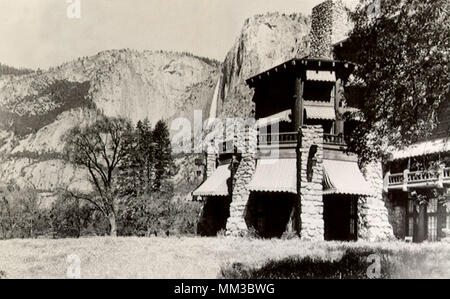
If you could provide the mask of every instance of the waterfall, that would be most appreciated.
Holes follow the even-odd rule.
[[[215,88],[212,101],[209,113],[209,118],[216,118],[217,114],[217,105],[219,93],[220,83],[220,76],[219,78]]]

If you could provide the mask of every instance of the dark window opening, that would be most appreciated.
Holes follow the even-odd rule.
[[[310,182],[312,181],[313,175],[313,170],[316,165],[317,159],[315,156],[317,152],[317,145],[313,145],[310,147],[309,154],[307,164],[307,181]]]
[[[330,102],[331,102],[332,96],[333,86],[334,88],[334,82],[311,81],[307,81],[305,84],[304,88],[303,99],[306,101]]]
[[[357,196],[335,195],[324,195],[324,210],[325,232],[325,240],[350,241],[357,240]]]
[[[231,201],[231,197],[219,196],[212,196],[206,198],[204,204],[202,212],[197,227],[197,233],[202,236],[216,236],[219,231],[226,229],[226,224],[229,217],[229,210]]]
[[[270,192],[251,192],[247,207],[246,222],[249,227],[253,227],[259,236],[266,238],[281,237],[283,233],[284,233],[289,222],[294,202],[296,195],[290,193]]]

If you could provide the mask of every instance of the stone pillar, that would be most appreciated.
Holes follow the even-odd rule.
[[[358,200],[358,238],[369,241],[382,241],[395,239],[393,232],[393,229],[388,219],[388,210],[385,201],[387,201],[387,194],[383,194],[383,183],[382,166],[381,162],[372,162],[364,166],[363,172],[365,173],[365,178],[372,187],[374,195],[372,196],[361,196]]]
[[[205,180],[212,175],[216,168],[216,161],[217,159],[216,150],[213,144],[209,144],[206,148],[206,154],[205,152],[206,158],[205,157],[206,161],[205,166],[206,167],[205,172]]]
[[[254,174],[256,165],[256,139],[257,141],[256,129],[251,127],[247,131],[244,127],[244,133],[237,136],[235,143],[242,152],[232,158],[238,163],[234,163],[232,170],[232,200],[230,206],[230,216],[227,221],[226,228],[226,235],[239,236],[245,236],[248,232],[248,227],[245,220],[246,214],[246,208],[250,193],[248,186],[250,183]]]
[[[323,187],[322,183],[323,177],[323,129],[321,125],[316,126],[303,126],[301,129],[301,135],[300,146],[297,153],[297,180],[299,181],[298,192],[300,203],[300,235],[302,240],[324,240],[323,198]],[[308,172],[312,170],[312,176],[308,177]],[[313,146],[316,146],[315,150]]]

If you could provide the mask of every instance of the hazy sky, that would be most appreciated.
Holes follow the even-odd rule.
[[[102,50],[127,48],[138,49],[188,51],[197,55],[215,58],[222,61],[237,37],[245,19],[259,13],[275,11],[290,13],[299,12],[309,15],[312,8],[324,0],[79,0],[81,5],[81,18],[70,19],[67,15],[67,10],[72,0],[0,0],[0,62],[19,67],[46,68],[82,56],[91,56]],[[347,3],[352,3],[357,0],[343,0]]]

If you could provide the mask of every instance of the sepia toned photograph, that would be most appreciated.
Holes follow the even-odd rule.
[[[450,279],[450,267],[450,3],[446,0],[23,0],[0,0],[0,235],[0,279],[154,279],[171,281],[161,293],[175,296],[280,295],[292,286],[278,284],[281,280],[299,281],[306,279]]]

